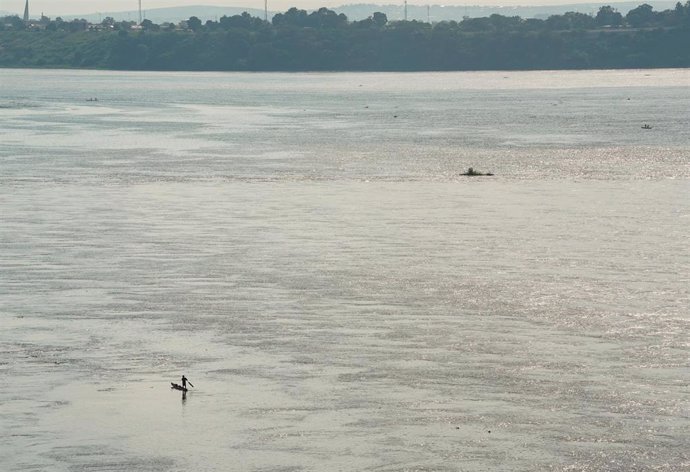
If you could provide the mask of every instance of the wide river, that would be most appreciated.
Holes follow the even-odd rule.
[[[0,70],[0,435],[1,471],[314,471],[690,471],[690,70],[374,74],[248,74],[6,70]],[[185,396],[169,387],[184,373],[195,386]],[[470,167],[496,176],[470,178],[459,175]]]

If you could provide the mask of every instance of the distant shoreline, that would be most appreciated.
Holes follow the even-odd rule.
[[[348,51],[327,58],[322,63],[314,55],[306,56],[300,48],[284,49],[282,58],[276,58],[266,45],[256,45],[264,48],[265,55],[250,54],[233,62],[220,64],[215,59],[202,56],[225,53],[221,45],[212,45],[193,56],[186,56],[186,47],[190,42],[197,48],[197,41],[187,35],[174,33],[166,38],[172,42],[170,48],[154,55],[147,51],[158,34],[142,33],[129,34],[125,42],[115,33],[90,33],[72,34],[73,45],[57,34],[42,34],[37,42],[35,37],[29,46],[23,46],[26,35],[37,35],[32,32],[0,33],[0,68],[145,71],[272,72],[443,72],[476,71],[599,70],[690,68],[690,49],[683,47],[690,43],[690,30],[657,30],[629,35],[628,41],[619,41],[619,34],[603,33],[597,37],[583,40],[582,35],[558,34],[539,39],[539,46],[532,51],[525,46],[522,52],[513,55],[493,54],[504,38],[487,36],[474,41],[472,49],[457,48],[463,57],[427,61],[425,51],[409,57],[402,55],[400,50],[390,52],[382,51],[367,60],[354,60]],[[517,43],[534,43],[537,39],[528,35],[515,35],[511,40]],[[215,43],[222,42],[222,35],[210,35],[205,41]],[[561,48],[561,53],[549,56],[542,54],[557,47]],[[565,40],[574,36],[577,41],[569,45]]]
[[[408,4],[408,20],[441,22],[446,21],[461,21],[463,17],[477,18],[498,14],[505,16],[519,16],[523,18],[547,18],[553,15],[561,15],[567,12],[593,13],[603,4],[610,5],[624,13],[645,2],[638,1],[592,2],[577,2],[553,5],[503,5],[497,0],[494,5],[467,5],[413,4]],[[203,5],[203,2],[191,2],[200,4],[175,7],[148,8],[144,9],[144,17],[156,23],[182,21],[194,15],[204,21],[225,16],[239,15],[245,11],[254,16],[263,17],[265,13],[264,9],[250,6],[250,2],[245,6],[223,6]],[[343,13],[352,21],[359,21],[367,18],[377,11],[385,13],[391,21],[404,19],[404,4],[385,3],[381,4],[361,2],[345,4],[330,8],[337,13]],[[137,18],[138,10],[124,10],[123,11],[52,13],[48,15],[60,16],[67,21],[82,18],[94,23],[102,21],[105,17],[111,17],[118,21],[127,21]],[[673,9],[677,1],[668,0],[653,0],[646,2],[656,9]],[[269,20],[280,11],[268,10]],[[1,11],[0,16],[13,14],[7,11]],[[309,12],[314,10],[307,8]]]
[[[671,69],[690,70],[690,66],[678,67],[668,67],[664,66],[654,67],[616,67],[579,68],[519,69],[478,69],[444,70],[425,69],[415,70],[382,70],[370,69],[362,70],[354,69],[342,70],[338,69],[330,70],[321,69],[316,70],[235,70],[201,69],[128,69],[74,67],[62,66],[57,67],[37,66],[12,66],[0,65],[0,71],[7,70],[76,71],[130,72],[175,73],[216,73],[297,74],[364,74],[368,73],[395,74],[440,73],[485,72],[507,73],[514,72],[575,72],[580,71],[584,72],[591,71],[661,70]]]
[[[642,5],[623,15],[610,6],[601,7],[596,16],[570,12],[543,20],[495,15],[483,18],[466,18],[459,22],[426,23],[417,21],[389,21],[385,13],[377,12],[365,20],[350,22],[346,16],[325,8],[310,13],[294,8],[273,17],[271,23],[245,13],[204,23],[196,16],[179,23],[119,22],[109,17],[96,25],[80,19],[67,22],[60,20],[23,21],[16,17],[0,18],[0,68],[17,68],[174,71],[314,72],[389,72],[645,69],[690,68],[690,3],[678,4],[675,9],[656,12],[648,5]]]

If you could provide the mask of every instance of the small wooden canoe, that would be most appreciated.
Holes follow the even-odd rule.
[[[174,383],[171,382],[171,388],[173,389],[180,390],[187,393],[188,389],[178,384]]]

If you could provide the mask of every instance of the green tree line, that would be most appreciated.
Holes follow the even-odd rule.
[[[179,25],[167,24],[158,25],[146,20],[140,25],[106,18],[100,25],[90,25],[82,20],[67,21],[44,19],[27,25],[17,17],[0,18],[0,67],[61,67],[136,70],[299,71],[343,70],[386,71],[448,70],[690,67],[690,4],[689,0],[684,4],[678,3],[675,8],[658,12],[645,3],[623,15],[610,6],[602,6],[595,16],[571,12],[541,20],[498,15],[429,24],[416,21],[388,21],[384,13],[375,13],[368,19],[350,22],[346,16],[325,8],[310,12],[294,8],[276,15],[268,22],[245,13],[204,22],[193,16]]]

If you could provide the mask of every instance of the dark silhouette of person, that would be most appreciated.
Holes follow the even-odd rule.
[[[186,388],[186,384],[188,379],[183,375],[181,379],[183,389],[184,388]]]

